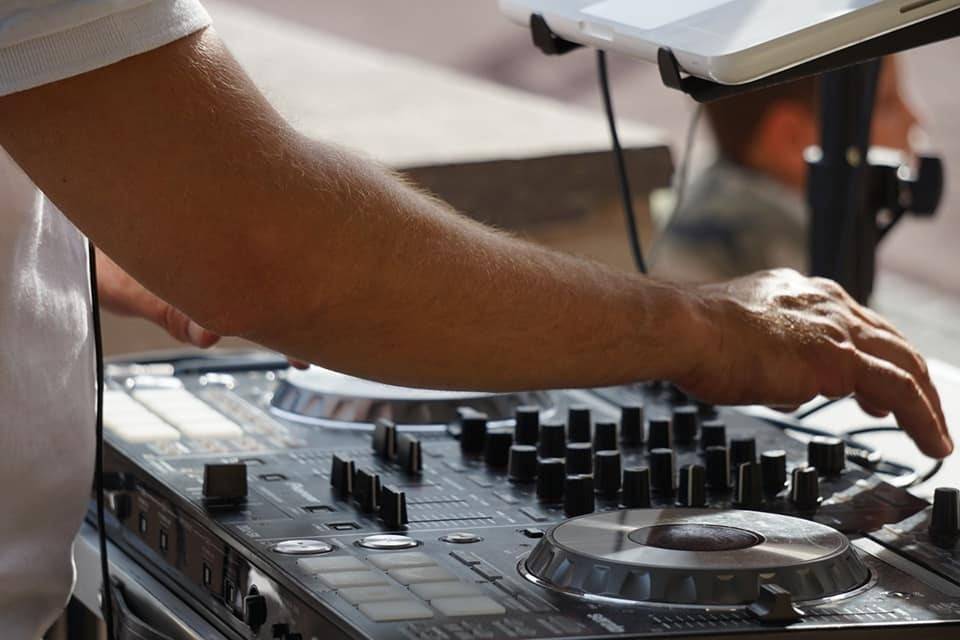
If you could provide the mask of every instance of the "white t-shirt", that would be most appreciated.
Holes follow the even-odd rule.
[[[74,579],[70,545],[82,520],[91,491],[94,450],[94,376],[86,248],[83,236],[0,148],[0,411],[0,636],[13,640],[38,638],[54,620],[68,600]],[[89,71],[168,43],[207,26],[210,19],[197,0],[0,0],[0,96]]]

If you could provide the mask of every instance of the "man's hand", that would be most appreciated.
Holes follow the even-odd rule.
[[[701,399],[728,404],[758,403],[792,408],[820,394],[833,398],[853,394],[863,409],[876,417],[893,412],[901,426],[927,455],[942,458],[953,450],[937,392],[933,386],[924,360],[892,325],[870,310],[858,305],[837,283],[819,278],[808,278],[788,269],[756,274],[719,285],[704,286],[697,290],[715,327],[712,346],[707,344],[698,363],[677,383]]]
[[[203,328],[182,312],[149,291],[98,249],[96,254],[98,289],[100,302],[103,308],[120,315],[139,317],[154,323],[165,330],[174,338],[197,347],[206,348],[212,346],[219,340],[220,336]]]

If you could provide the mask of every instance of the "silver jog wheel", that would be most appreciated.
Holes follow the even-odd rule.
[[[783,515],[751,511],[692,509],[631,509],[593,514],[568,520],[551,530],[538,544],[519,568],[526,578],[543,587],[574,596],[626,602],[705,606],[740,606],[755,601],[761,584],[774,583],[789,591],[797,602],[821,600],[850,593],[870,582],[870,573],[843,534],[818,523]]]

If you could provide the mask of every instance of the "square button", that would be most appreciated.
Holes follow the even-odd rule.
[[[389,581],[381,574],[371,571],[346,571],[326,574],[322,574],[318,576],[321,581],[331,588],[336,589],[340,589],[354,587],[377,586],[384,586],[389,584]]]
[[[359,610],[374,622],[387,622],[433,618],[433,613],[429,608],[417,601],[409,599],[389,601],[366,603],[359,605]]]
[[[446,616],[502,615],[506,613],[506,609],[491,598],[484,596],[477,597],[460,597],[438,598],[431,601],[431,605],[441,613]]]
[[[367,556],[367,561],[380,569],[388,571],[394,569],[430,566],[435,566],[437,562],[424,553],[420,552],[406,552],[402,553],[397,553]]]
[[[369,602],[394,601],[405,599],[406,595],[403,590],[390,586],[371,586],[369,587],[358,587],[342,589],[338,591],[339,595],[351,604],[356,605]]]
[[[430,601],[436,598],[461,597],[481,595],[484,593],[481,588],[473,584],[462,582],[430,582],[410,585],[410,590],[416,595],[425,600]]]
[[[361,571],[369,568],[360,560],[351,556],[334,556],[332,557],[322,557],[302,558],[297,560],[297,564],[302,570],[312,574],[328,573],[348,571]]]
[[[397,569],[390,572],[390,576],[399,582],[404,585],[408,585],[420,583],[452,581],[457,581],[456,577],[444,569],[438,566],[431,566],[427,567],[420,567]]]

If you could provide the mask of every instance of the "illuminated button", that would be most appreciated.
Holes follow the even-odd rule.
[[[393,601],[404,599],[406,595],[403,590],[390,586],[372,586],[368,587],[357,587],[338,590],[338,594],[349,603],[355,605],[372,602]]]
[[[105,429],[125,441],[130,443],[137,444],[149,442],[166,442],[179,440],[180,433],[142,405],[123,392],[115,390],[106,390],[104,394],[104,414],[103,421]]]
[[[365,603],[358,606],[361,612],[374,622],[389,622],[433,618],[433,613],[428,607],[413,599]]]
[[[368,567],[360,560],[351,556],[333,556],[335,557],[312,558],[302,558],[297,560],[298,566],[303,570],[309,573],[314,574],[324,572],[329,573],[347,571],[359,571],[366,570]]]
[[[328,553],[334,549],[333,545],[324,541],[304,539],[295,539],[283,541],[274,545],[272,550],[276,553],[287,555],[316,555]]]
[[[331,588],[336,589],[370,586],[385,586],[390,584],[386,577],[381,574],[371,571],[344,571],[325,574],[322,573],[318,575],[319,579]]]
[[[390,576],[399,582],[404,585],[432,582],[456,581],[457,578],[439,566],[429,566],[427,567],[421,567],[398,569],[390,572]]]
[[[482,595],[483,591],[477,586],[471,583],[446,581],[444,582],[438,582],[418,583],[410,585],[410,590],[416,595],[425,600],[430,601],[437,598],[462,597]]]
[[[368,556],[367,559],[370,563],[379,568],[388,571],[396,569],[431,566],[436,565],[436,562],[423,552],[407,552],[405,553],[374,555]]]
[[[357,544],[362,547],[379,550],[398,550],[416,547],[419,543],[415,540],[407,536],[392,534],[377,534],[362,538]]]
[[[240,426],[208,405],[188,391],[181,389],[141,389],[133,392],[133,397],[174,426],[187,437],[197,439],[232,438],[242,436],[243,432]]]
[[[458,597],[440,598],[431,600],[431,605],[441,613],[446,616],[502,615],[506,613],[506,609],[491,598],[484,596],[477,597]]]
[[[480,542],[483,538],[473,533],[465,532],[456,532],[445,535],[440,538],[441,541],[454,544],[468,544]]]

